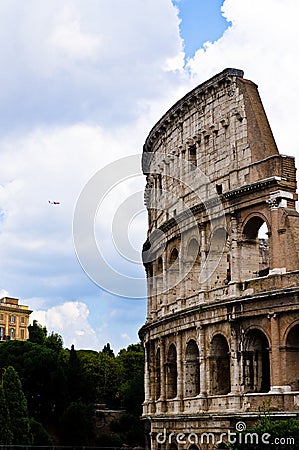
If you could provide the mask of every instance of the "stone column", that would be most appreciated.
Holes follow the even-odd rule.
[[[201,227],[201,240],[200,244],[201,260],[201,268],[200,277],[199,281],[201,286],[201,289],[205,290],[207,286],[207,278],[208,268],[206,265],[207,260],[206,259],[206,248],[205,233],[205,229]]]
[[[163,265],[162,284],[161,282],[162,289],[160,286],[161,291],[160,296],[162,296],[163,300],[164,301],[162,303],[164,308],[169,302],[168,301],[168,294],[169,296],[168,289],[168,276],[167,257],[167,247],[162,256]]]
[[[231,326],[231,379],[231,393],[234,394],[238,394],[240,390],[240,365],[238,361],[238,344],[236,330]]]
[[[161,386],[160,399],[162,402],[162,411],[166,410],[165,409],[165,406],[164,407],[163,402],[165,405],[166,396],[166,373],[165,369],[166,365],[165,352],[165,338],[161,336],[160,347],[160,364],[161,378],[161,382],[160,380]]]
[[[230,237],[231,243],[230,250],[231,254],[230,261],[231,281],[234,282],[238,282],[240,279],[240,263],[238,243],[238,230],[236,214],[235,213],[231,213],[230,218]]]
[[[199,351],[200,373],[200,394],[203,395],[207,395],[207,374],[208,376],[207,367],[207,358],[206,351],[205,332],[205,328],[201,326],[198,328],[199,346]]]
[[[279,221],[279,199],[274,197],[271,198],[271,193],[270,198],[267,203],[268,203],[270,208],[271,224],[271,233],[269,237],[269,246],[270,268],[269,273],[271,274],[280,273],[284,273],[286,265],[281,251],[280,244]]]
[[[9,319],[10,315],[9,312],[7,312],[5,318],[6,319],[5,322],[5,336],[6,336],[10,335],[9,328]]]
[[[270,318],[271,335],[271,391],[275,391],[278,387],[282,385],[281,374],[281,358],[280,351],[279,346],[280,348],[279,325],[279,320],[277,314],[271,314],[269,318]]]
[[[148,363],[149,357],[149,343],[147,340],[144,345],[144,356],[145,360],[144,375],[145,398],[145,403],[149,403],[148,402],[150,398],[150,380],[149,361]]]
[[[153,319],[156,319],[157,309],[157,303],[158,299],[157,294],[157,279],[155,274],[153,271],[153,276],[150,282],[151,286],[151,296],[150,300],[149,300],[151,304],[150,304],[152,316]]]
[[[179,403],[179,411],[183,411],[183,389],[184,385],[183,372],[183,367],[182,346],[182,334],[178,332],[176,341],[177,345],[177,396]]]
[[[181,281],[185,279],[184,275],[185,267],[184,261],[185,259],[185,255],[181,253],[185,250],[182,245],[180,245],[181,249],[179,252],[179,257],[178,255],[179,261],[179,275],[178,273],[179,278],[178,291],[179,291],[180,303],[181,306],[184,306],[185,292],[185,281]]]
[[[149,320],[152,318],[153,306],[153,284],[152,286],[153,279],[151,276],[152,271],[151,271],[148,266],[146,269],[147,281],[147,320]]]
[[[16,339],[20,339],[21,335],[20,337],[20,317],[21,316],[17,315],[15,317],[15,337]]]

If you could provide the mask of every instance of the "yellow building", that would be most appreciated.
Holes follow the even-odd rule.
[[[32,311],[28,309],[28,306],[23,305],[19,305],[19,299],[9,297],[5,297],[0,300],[0,341],[11,340],[27,340],[29,336],[28,332],[29,318]]]

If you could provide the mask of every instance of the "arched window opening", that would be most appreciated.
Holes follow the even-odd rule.
[[[192,164],[191,169],[192,170],[194,170],[196,165],[197,165],[197,157],[196,144],[195,144],[189,147],[189,162]]]
[[[210,361],[211,393],[215,395],[217,394],[222,395],[228,394],[231,390],[230,383],[230,358],[229,347],[226,339],[222,334],[218,334],[213,337],[211,344],[210,355]]]
[[[161,392],[161,369],[160,352],[160,348],[158,348],[156,353],[155,364],[155,398],[156,400],[160,398]]]
[[[286,344],[286,369],[287,367],[286,374],[286,384],[290,386],[292,391],[299,391],[299,323],[298,325],[293,326],[289,332],[287,337]]]
[[[258,231],[259,256],[259,271],[258,276],[267,276],[269,273],[269,255],[268,234],[268,228],[266,222],[264,222]]]
[[[157,261],[156,272],[157,275],[159,275],[163,273],[163,264],[162,257],[159,257]]]
[[[178,263],[178,252],[176,248],[173,248],[170,255],[169,261],[169,265],[172,266],[173,266],[173,265]]]
[[[176,348],[174,344],[171,344],[168,351],[166,367],[166,386],[167,398],[170,399],[176,397],[177,393],[177,357]]]
[[[249,331],[245,336],[243,349],[243,374],[244,392],[268,392],[270,389],[270,371],[269,348],[268,339],[262,331],[255,329]]]
[[[185,368],[185,397],[193,397],[199,394],[200,390],[200,379],[199,356],[199,352],[197,344],[194,340],[190,340],[187,345],[186,349]]]
[[[187,256],[187,261],[192,263],[195,264],[200,265],[200,248],[197,239],[193,238],[192,238],[189,243],[188,247]]]
[[[246,224],[243,231],[242,250],[242,260],[246,261],[246,265],[243,266],[242,279],[248,279],[268,275],[269,271],[269,256],[268,233],[268,228],[266,222],[259,216],[251,217]]]

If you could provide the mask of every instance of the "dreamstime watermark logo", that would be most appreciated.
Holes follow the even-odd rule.
[[[147,210],[150,211],[150,220],[154,225],[142,253],[143,262],[147,265],[156,264],[158,257],[166,250],[168,225],[176,228],[176,234],[179,238],[178,259],[163,268],[165,274],[164,283],[156,283],[156,271],[147,272],[148,282],[156,287],[158,293],[166,292],[180,282],[190,271],[195,263],[197,255],[191,255],[188,260],[188,264],[183,263],[190,237],[186,231],[192,230],[192,236],[199,243],[204,242],[196,216],[198,212],[202,212],[209,223],[208,234],[205,238],[209,245],[204,252],[205,256],[201,263],[198,278],[200,283],[205,282],[216,269],[226,244],[225,219],[222,203],[214,185],[202,171],[188,160],[172,155],[167,156],[159,154],[147,153],[143,155],[143,169],[147,178],[147,185],[144,194],[144,186],[140,187],[140,177],[145,178],[141,172],[140,155],[134,155],[119,159],[99,170],[87,183],[82,190],[76,204],[73,220],[73,238],[75,250],[79,261],[86,274],[98,285],[107,292],[123,297],[136,299],[145,297],[145,272],[137,269],[142,263],[140,256],[141,250],[134,247],[130,239],[130,228],[134,220]],[[100,232],[96,233],[97,221],[100,222]],[[223,231],[216,235],[218,229]]]
[[[284,446],[286,445],[290,446],[295,444],[295,439],[292,437],[273,437],[268,433],[259,434],[252,431],[246,431],[246,422],[240,421],[235,424],[235,431],[228,430],[225,432],[219,433],[209,432],[197,433],[191,432],[187,433],[181,432],[177,433],[168,431],[165,427],[162,432],[156,434],[156,442],[159,444],[170,444],[175,443],[179,445],[201,445],[205,444],[210,445],[217,445],[229,443],[230,444],[234,444],[265,445],[280,445]]]

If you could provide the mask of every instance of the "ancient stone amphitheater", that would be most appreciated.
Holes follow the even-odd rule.
[[[145,371],[145,398],[143,409],[150,449],[194,449],[214,446],[220,434],[235,429],[236,425],[248,426],[256,420],[260,408],[267,406],[275,417],[290,417],[299,413],[299,259],[299,215],[294,207],[297,196],[294,157],[279,154],[255,83],[243,78],[243,72],[236,69],[226,69],[190,92],[170,109],[151,130],[144,145],[143,170],[147,180],[145,199],[148,211],[148,236],[143,248],[143,259],[148,281],[148,309],[146,322],[139,332],[146,351]]]

